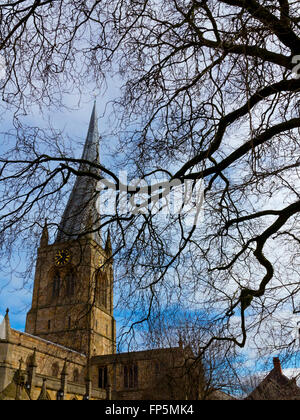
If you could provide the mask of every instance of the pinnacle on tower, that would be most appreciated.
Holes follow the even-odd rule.
[[[50,397],[48,395],[46,381],[47,381],[44,377],[43,379],[43,383],[41,392],[38,398],[38,400],[50,400]]]
[[[111,256],[112,254],[112,248],[111,237],[110,230],[108,230],[107,238],[105,248],[105,252],[106,250],[107,255]]]
[[[48,227],[47,219],[46,218],[42,234],[40,245],[41,247],[45,247],[48,246],[49,242],[49,238]]]
[[[34,350],[30,364],[30,367],[37,367],[37,363],[36,352],[36,348],[34,348]]]

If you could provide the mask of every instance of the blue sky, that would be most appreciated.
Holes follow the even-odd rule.
[[[69,107],[75,109],[67,111],[50,110],[42,116],[39,112],[33,112],[24,119],[25,123],[40,127],[46,127],[49,118],[52,126],[56,129],[63,130],[65,134],[74,140],[75,152],[79,158],[82,152],[82,146],[85,140],[95,97],[97,100],[97,108],[99,119],[98,123],[99,127],[100,136],[106,133],[110,127],[111,121],[109,118],[110,113],[110,109],[105,107],[108,101],[117,96],[118,89],[112,81],[107,91],[102,94],[95,92],[95,95],[87,95],[82,97],[78,106],[78,97],[70,95],[65,98],[65,102]],[[22,279],[15,273],[11,273],[7,267],[6,273],[0,271],[0,322],[8,307],[10,310],[10,319],[12,327],[22,331],[25,327],[26,314],[30,307],[32,294],[30,286],[24,289]],[[101,146],[101,162],[109,168],[112,162],[109,156],[109,148],[110,144],[105,144],[105,139]],[[11,128],[12,116],[5,114],[5,123],[0,121],[1,127],[0,131],[4,131]],[[20,258],[18,264],[19,272],[25,265],[24,256],[16,255],[16,258]],[[255,362],[256,354],[249,360],[251,367],[255,368]],[[121,327],[121,319],[118,320],[118,313],[116,310],[117,326]],[[270,358],[270,364],[272,359]]]
[[[54,129],[63,131],[65,135],[72,139],[72,145],[78,158],[81,157],[83,144],[86,138],[89,122],[95,99],[97,100],[98,123],[100,136],[104,134],[112,124],[109,118],[112,109],[106,103],[118,95],[118,83],[111,80],[107,89],[103,93],[96,91],[92,94],[82,96],[79,104],[79,97],[75,95],[70,95],[64,98],[65,105],[71,110],[58,110],[50,109],[42,115],[39,111],[33,111],[21,120],[26,124],[42,128],[47,128],[49,122]],[[6,308],[10,308],[10,319],[12,327],[19,330],[24,330],[25,326],[26,314],[30,307],[32,292],[30,285],[24,288],[22,278],[19,273],[25,268],[25,254],[16,251],[15,260],[15,264],[18,268],[18,272],[8,267],[4,271],[0,272],[0,319],[5,314]],[[13,133],[12,114],[6,113],[0,119],[0,132],[4,132],[9,131]],[[100,145],[101,155],[101,163],[110,168],[111,162],[109,155],[109,150],[112,145],[105,143],[104,139]],[[6,147],[2,137],[1,146],[1,153],[5,152]]]

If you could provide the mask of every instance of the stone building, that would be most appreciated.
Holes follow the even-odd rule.
[[[109,233],[103,246],[99,232],[100,217],[96,208],[96,179],[82,175],[77,178],[62,218],[57,237],[53,244],[49,244],[48,227],[44,227],[38,252],[31,308],[27,315],[25,333],[11,329],[8,310],[0,327],[0,399],[42,400],[123,399],[174,399],[197,398],[193,375],[198,375],[187,368],[191,353],[182,347],[122,354],[116,354],[116,325],[113,313],[113,286],[114,282],[111,240]],[[94,105],[80,168],[81,173],[87,172],[98,174],[99,154],[99,137],[97,124],[96,107]],[[95,163],[95,167],[87,162]]]

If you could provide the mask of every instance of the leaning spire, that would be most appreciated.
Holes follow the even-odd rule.
[[[112,254],[112,248],[111,237],[110,230],[108,230],[107,239],[106,241],[105,250],[108,256],[111,256]]]
[[[99,139],[98,122],[96,106],[96,102],[95,100],[92,114],[90,120],[88,132],[86,141],[83,152],[82,159],[83,160],[94,163],[99,164],[100,160],[99,153]],[[84,166],[86,164],[81,164]]]
[[[89,226],[89,236],[98,243],[101,244],[99,229],[100,223],[100,216],[97,211],[96,205],[97,197],[97,179],[93,178],[93,175],[100,175],[100,170],[91,164],[100,165],[99,140],[98,121],[96,107],[96,102],[95,102],[90,120],[89,127],[82,155],[79,171],[87,173],[87,175],[79,175],[76,180],[60,224],[58,229],[58,233],[56,243],[65,242],[82,236],[87,230],[87,226]],[[92,229],[90,227],[92,219]]]

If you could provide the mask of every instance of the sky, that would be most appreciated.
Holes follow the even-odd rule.
[[[51,110],[43,116],[38,112],[27,116],[24,121],[30,124],[40,127],[45,127],[49,117],[52,125],[55,129],[63,130],[65,134],[74,140],[77,157],[80,157],[87,132],[94,101],[96,98],[99,121],[99,132],[101,137],[110,127],[110,109],[106,107],[108,101],[117,96],[119,91],[117,82],[109,81],[106,92],[95,92],[95,95],[84,95],[81,99],[80,106],[78,106],[78,97],[70,95],[65,98],[65,103],[74,110],[56,111]],[[10,319],[12,327],[23,332],[25,327],[26,314],[30,307],[32,293],[31,289],[24,289],[22,281],[17,275],[13,274],[7,286],[8,278],[4,273],[0,273],[0,323],[7,308],[10,308]],[[101,162],[105,166],[109,167],[111,163],[109,153],[110,144],[101,143]],[[249,367],[255,368],[255,357],[257,356],[249,351]],[[4,131],[11,126],[11,119],[6,114],[6,122],[1,127],[1,131]],[[294,376],[294,371],[288,370],[284,371],[290,376]],[[20,268],[24,262],[20,261]],[[117,313],[116,317],[118,321]]]
[[[64,101],[67,106],[73,109],[60,111],[56,110],[50,110],[43,115],[37,111],[30,114],[23,118],[23,122],[40,128],[47,127],[49,120],[52,127],[57,130],[63,130],[64,134],[73,140],[72,145],[78,158],[80,158],[82,153],[83,147],[87,134],[90,119],[95,99],[97,103],[98,122],[100,138],[106,132],[111,124],[110,115],[112,109],[105,105],[110,100],[117,96],[118,90],[117,82],[111,80],[108,84],[106,91],[101,92],[97,92],[93,95],[83,95],[78,106],[79,97],[74,95],[65,96]],[[24,289],[22,278],[19,278],[18,274],[10,272],[8,266],[5,272],[0,272],[0,321],[8,307],[10,310],[10,319],[12,327],[19,330],[24,331],[27,311],[30,309],[32,291],[29,287]],[[110,157],[110,152],[111,146],[105,139],[100,142],[101,163],[105,166],[110,167],[111,162]],[[0,123],[0,132],[4,132],[8,130],[12,130],[12,116],[6,113],[4,118]],[[24,256],[19,254],[15,256],[19,272],[25,265]],[[4,150],[3,141],[0,147],[2,153]]]

